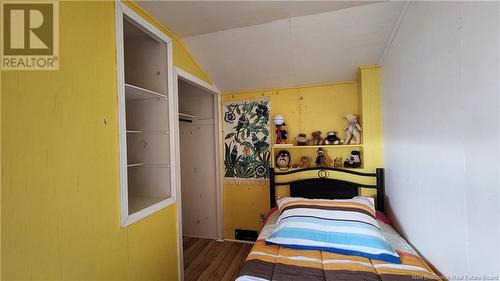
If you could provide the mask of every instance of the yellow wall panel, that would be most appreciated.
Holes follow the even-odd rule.
[[[323,132],[322,136],[326,136],[326,132],[332,130],[337,131],[339,137],[346,138],[343,129],[346,123],[342,116],[348,113],[360,114],[361,108],[361,98],[358,92],[360,88],[358,81],[345,82],[317,85],[313,85],[283,89],[264,90],[249,92],[224,94],[221,102],[267,97],[271,99],[271,119],[278,114],[284,115],[290,141],[293,142],[295,137],[302,132],[307,134],[309,139],[312,132],[318,130]],[[266,214],[269,209],[269,189],[268,184],[244,184],[224,183],[224,234],[226,238],[234,238],[234,229],[238,228],[249,229],[258,229],[260,222],[259,217]],[[292,162],[299,162],[301,156],[306,155],[314,162],[317,148],[309,148],[311,149],[291,150]],[[332,159],[338,156],[344,158],[350,154],[351,148],[337,148],[328,150],[328,154]],[[285,187],[277,187],[277,197],[289,195],[289,190]],[[275,142],[274,126],[272,122],[272,141]],[[311,172],[308,176],[312,176]]]
[[[361,121],[363,125],[363,130],[362,134],[364,147],[367,153],[365,156],[366,159],[364,168],[368,170],[373,170],[383,165],[382,152],[382,137],[381,114],[380,83],[380,68],[375,65],[370,66],[363,66],[359,68],[359,76],[361,96],[362,112]]]
[[[175,204],[125,228],[120,227],[117,105],[114,2],[60,1],[60,69],[56,71],[2,71],[1,93],[2,97],[1,111],[2,189],[1,208],[2,280],[177,280],[178,273],[176,219]],[[175,64],[204,80],[209,81],[204,72],[198,67],[177,38],[173,38]],[[146,16],[132,3],[128,3],[137,11]],[[166,28],[161,27],[168,35],[173,36]]]
[[[358,115],[359,111],[357,90],[357,83],[346,83],[327,86],[309,87],[300,89],[301,98],[299,102],[300,106],[300,120],[301,132],[307,133],[309,138],[313,130],[318,130],[322,132],[322,136],[325,138],[328,131],[337,131],[339,138],[344,139],[346,134],[343,130],[346,124],[344,119],[344,115],[349,113]]]
[[[260,223],[259,216],[267,214],[269,207],[269,189],[267,184],[233,184],[223,183],[224,197],[224,238],[234,238],[234,228],[253,229],[257,229]],[[279,113],[284,115],[285,119],[288,124],[299,124],[299,115],[300,107],[298,102],[300,98],[300,89],[283,89],[281,90],[259,91],[259,92],[236,94],[227,94],[222,97],[222,102],[227,101],[269,97],[271,101],[271,117]],[[299,126],[288,126],[289,134],[291,136],[299,133]],[[274,126],[271,131],[273,143],[275,141],[274,130]]]
[[[346,123],[342,116],[348,113],[359,114],[362,128],[362,141],[363,145],[362,154],[363,168],[359,171],[374,172],[376,168],[383,167],[382,152],[380,105],[380,70],[377,65],[359,67],[358,81],[351,81],[327,84],[302,86],[284,89],[249,91],[238,93],[230,93],[223,95],[222,102],[263,97],[270,97],[271,103],[271,118],[278,114],[284,115],[287,126],[290,142],[301,132],[306,133],[309,139],[311,132],[318,130],[323,132],[322,137],[326,136],[326,132],[332,130],[337,131],[340,138],[345,139],[345,133],[343,129]],[[238,228],[249,229],[258,229],[260,224],[259,216],[267,213],[269,209],[269,189],[268,184],[232,184],[224,183],[224,234],[226,238],[234,238],[234,229]],[[312,147],[307,149],[289,149],[292,157],[292,162],[299,162],[301,156],[306,155],[314,162],[317,149]],[[327,150],[328,156],[332,159],[339,157],[346,158],[354,148],[336,148]],[[339,178],[368,184],[375,184],[375,180],[342,174],[334,175]],[[286,186],[279,186],[276,191],[277,197],[288,196],[290,192]],[[361,189],[361,195],[376,197],[376,191],[372,189]],[[303,173],[302,177],[309,177],[316,176],[314,172]],[[275,143],[274,125],[272,122],[272,139]],[[283,176],[280,180],[291,180],[290,176]]]

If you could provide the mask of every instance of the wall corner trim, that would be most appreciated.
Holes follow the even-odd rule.
[[[396,22],[392,32],[386,44],[379,60],[379,61],[378,65],[382,65],[384,61],[386,56],[392,45],[393,41],[397,34],[399,30],[399,28],[403,21],[406,15],[408,9],[412,1],[408,0],[407,0],[401,11],[401,12]]]

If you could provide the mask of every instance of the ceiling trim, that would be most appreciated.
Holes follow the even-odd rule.
[[[347,81],[330,82],[326,83],[314,83],[308,84],[298,85],[287,87],[270,88],[256,89],[247,90],[231,92],[222,93],[221,95],[240,95],[259,92],[266,92],[277,91],[290,90],[304,88],[323,87],[328,86],[341,85],[356,84],[359,82],[356,80],[349,80]]]
[[[408,9],[411,4],[411,0],[406,0],[406,2],[397,21],[396,22],[393,30],[387,42],[379,61],[378,65],[381,66],[383,63],[388,52],[392,46],[393,42],[406,15]]]

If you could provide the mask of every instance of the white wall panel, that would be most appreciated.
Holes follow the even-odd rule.
[[[500,275],[500,264],[499,145],[499,66],[499,26],[499,3],[413,2],[410,6],[382,66],[382,97],[384,156],[388,202],[391,216],[407,239],[435,266],[452,280],[452,275]]]

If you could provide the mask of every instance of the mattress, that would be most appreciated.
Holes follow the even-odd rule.
[[[268,218],[261,231],[257,241],[253,247],[241,269],[237,281],[263,281],[267,280],[284,281],[339,281],[356,280],[379,281],[419,280],[441,280],[416,252],[390,225],[378,220],[385,238],[401,257],[401,264],[397,264],[355,256],[342,255],[324,251],[291,249],[273,245],[266,245],[265,240],[273,231],[279,216],[278,212],[274,212]]]

